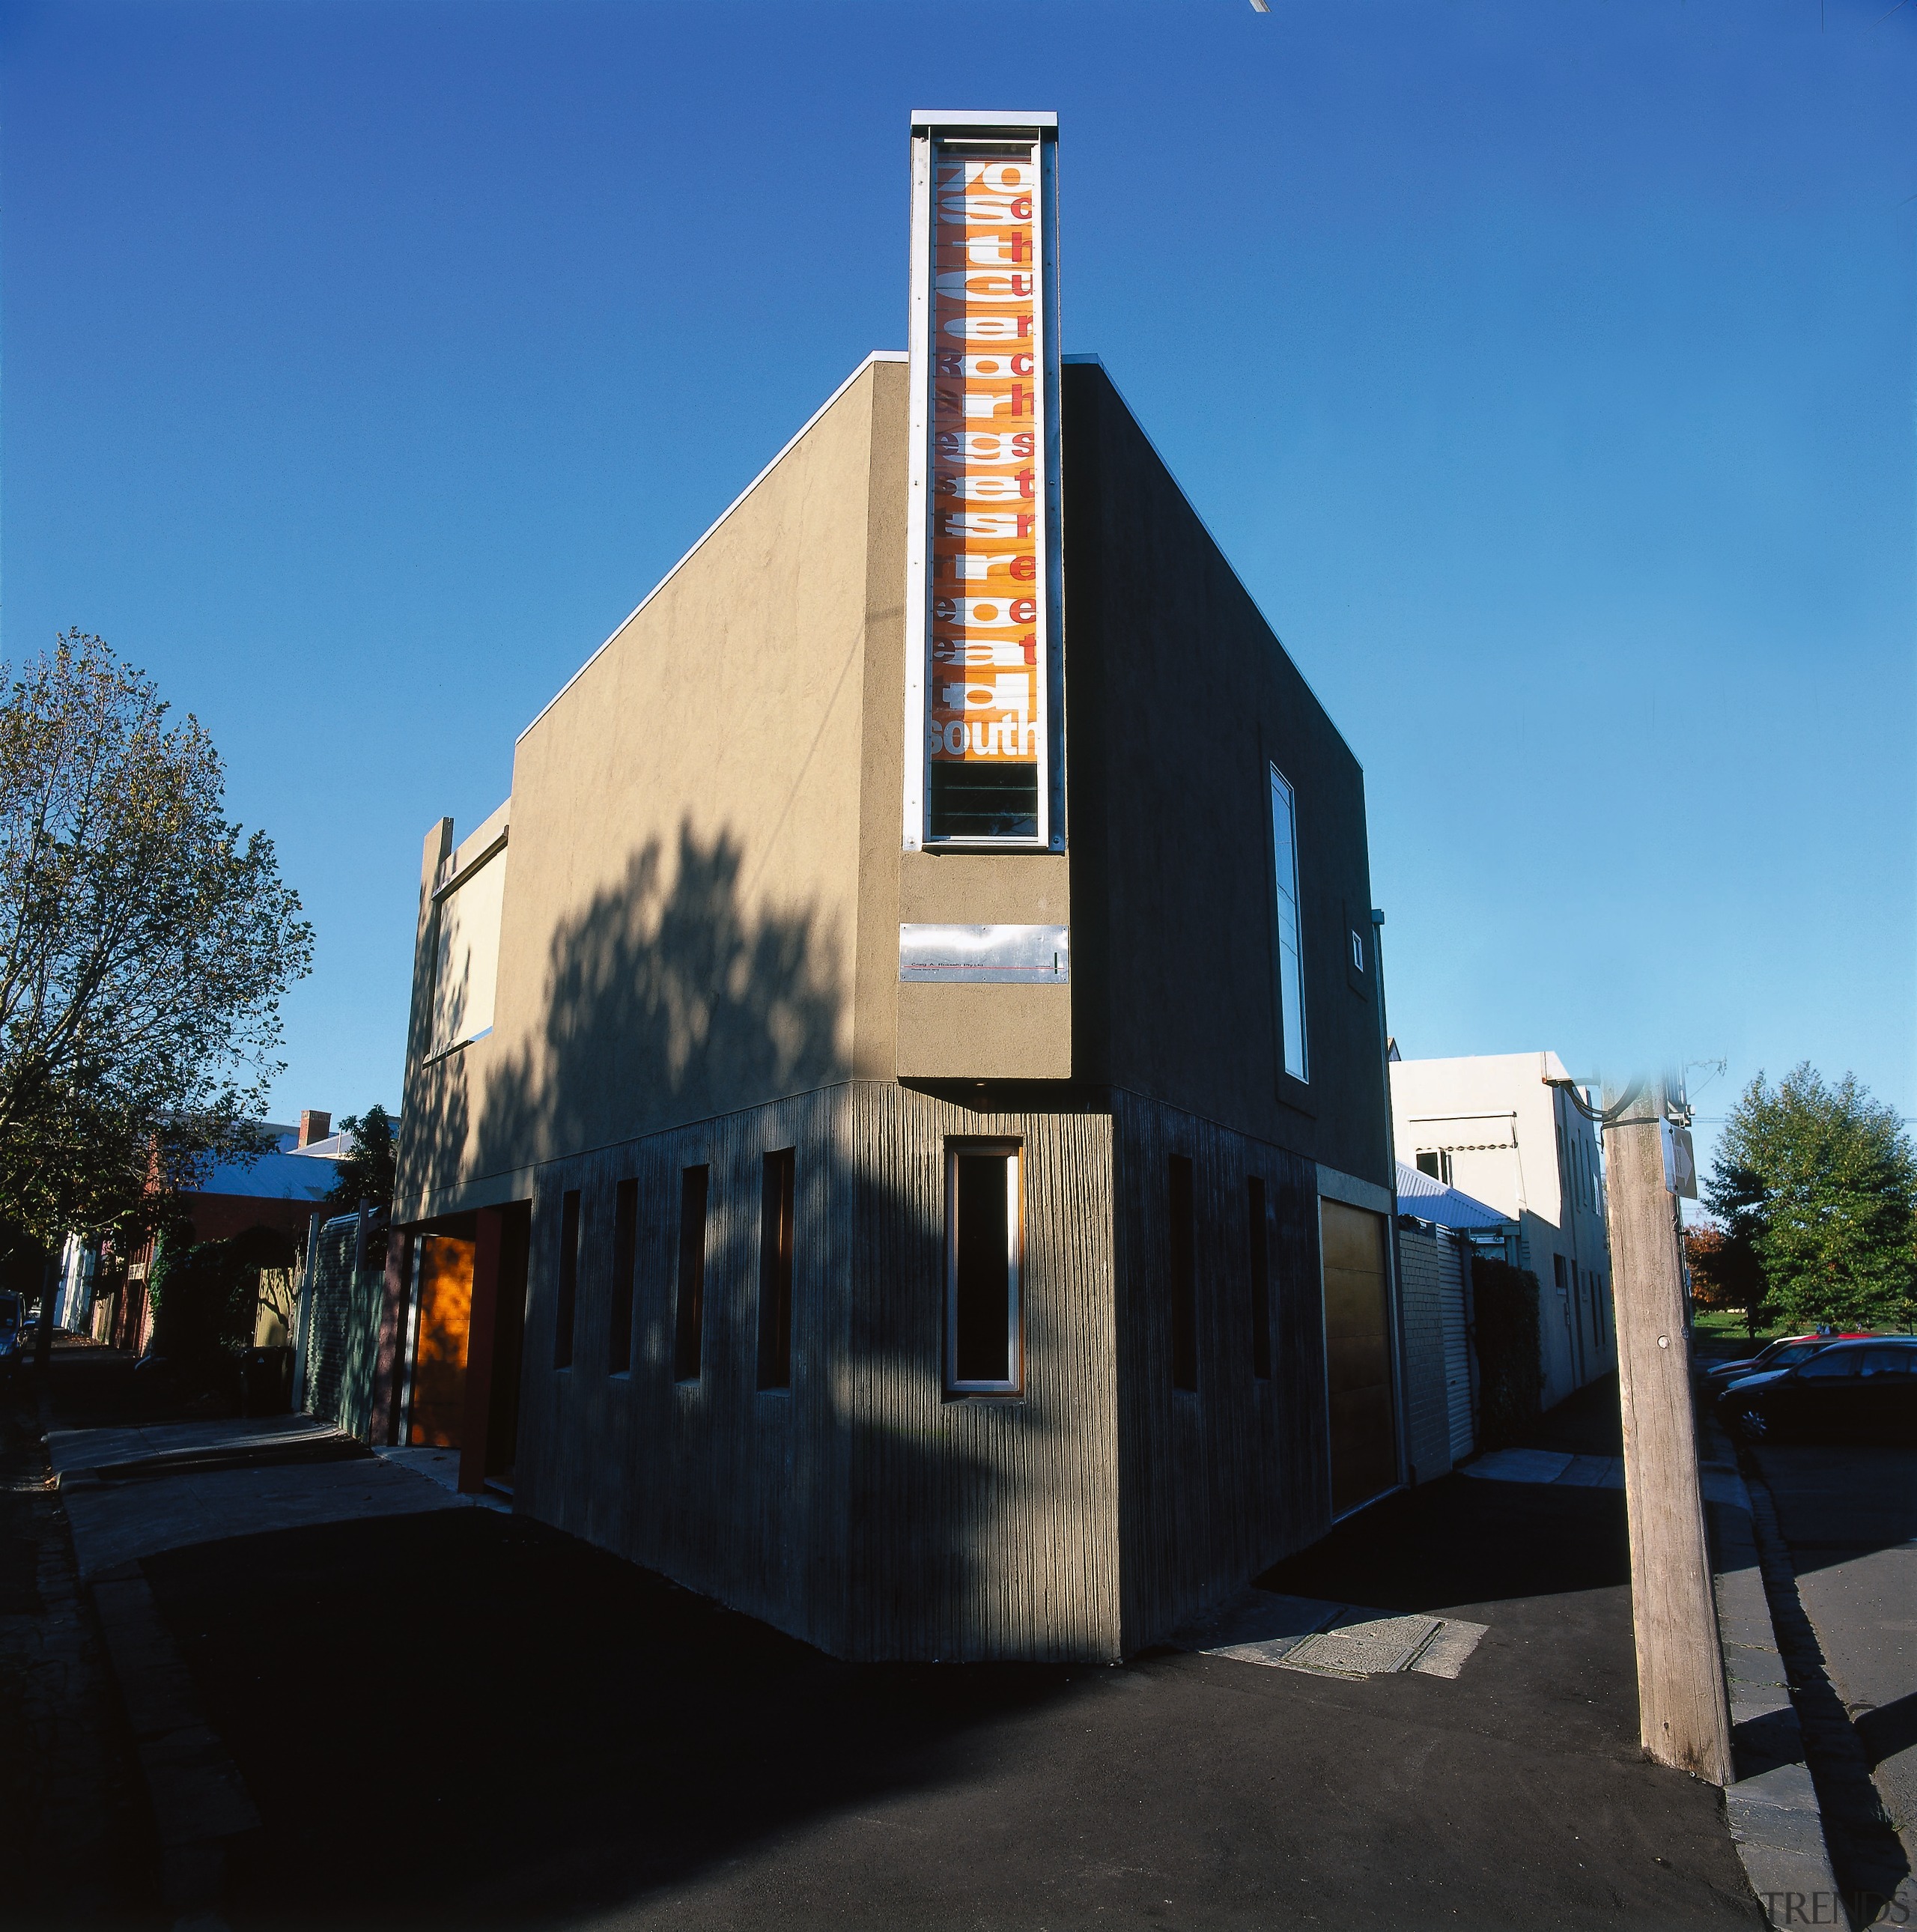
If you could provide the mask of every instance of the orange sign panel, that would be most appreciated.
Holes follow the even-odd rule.
[[[934,200],[932,626],[928,755],[935,762],[1000,761],[1036,764],[1039,755],[1040,584],[1038,532],[1043,469],[1040,422],[1038,169],[1035,160],[940,154],[934,160]]]

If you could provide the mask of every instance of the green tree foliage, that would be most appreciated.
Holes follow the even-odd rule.
[[[376,1102],[362,1115],[347,1115],[340,1121],[340,1131],[352,1136],[353,1148],[339,1161],[338,1180],[324,1198],[328,1203],[353,1210],[363,1199],[376,1208],[391,1208],[395,1183],[397,1152],[394,1120]]]
[[[1745,1243],[1762,1276],[1766,1301],[1792,1325],[1884,1328],[1910,1324],[1917,1283],[1917,1154],[1894,1110],[1876,1102],[1850,1074],[1829,1085],[1806,1062],[1772,1087],[1760,1072],[1730,1114],[1705,1196],[1731,1243]]]
[[[1473,1256],[1471,1263],[1474,1306],[1474,1338],[1480,1369],[1480,1443],[1485,1448],[1519,1444],[1539,1417],[1544,1377],[1541,1361],[1538,1283],[1535,1274],[1493,1258]]]
[[[192,716],[172,723],[154,686],[96,638],[70,632],[0,694],[0,1216],[48,1248],[70,1231],[136,1234],[138,1222],[164,1217],[165,1197],[190,1184],[205,1158],[260,1151],[245,1123],[263,1112],[280,1033],[279,1003],[285,986],[309,970],[312,932],[278,874],[272,842],[224,817],[223,764],[204,730]]]

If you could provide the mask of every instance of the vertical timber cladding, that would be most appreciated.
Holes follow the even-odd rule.
[[[1056,116],[920,113],[914,115],[910,488],[908,586],[904,847],[1063,850],[1061,626],[1054,170]]]

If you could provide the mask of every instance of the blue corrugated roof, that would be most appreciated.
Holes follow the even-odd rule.
[[[1399,1162],[1396,1167],[1399,1212],[1454,1228],[1469,1229],[1501,1227],[1509,1224],[1513,1217],[1445,1184],[1413,1166]]]
[[[192,1192],[317,1203],[335,1184],[338,1176],[338,1163],[324,1156],[268,1151],[250,1162],[219,1162],[211,1163]]]

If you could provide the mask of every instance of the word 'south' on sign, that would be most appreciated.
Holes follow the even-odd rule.
[[[911,524],[908,546],[904,844],[1045,850],[1063,848],[1055,200],[1055,116],[922,112],[913,116]]]

